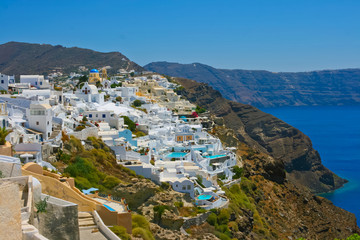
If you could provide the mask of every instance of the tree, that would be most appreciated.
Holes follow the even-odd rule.
[[[135,107],[139,107],[143,104],[142,103],[141,101],[137,99],[137,100],[134,101],[133,104]]]
[[[79,79],[79,83],[78,81],[77,87],[81,88],[80,84],[88,81],[88,77],[85,75],[81,76]]]
[[[102,86],[101,82],[99,81],[97,81],[95,85],[96,85],[97,88],[101,88]]]
[[[133,132],[136,130],[136,125],[130,118],[126,116],[122,116],[123,119],[124,117],[124,124],[125,124],[127,125],[129,130]]]
[[[121,102],[122,101],[122,97],[118,96],[116,97],[116,101]]]
[[[2,128],[0,128],[0,145],[5,145],[6,141],[5,139],[7,135],[11,133],[12,131],[13,130],[9,130],[4,127]]]

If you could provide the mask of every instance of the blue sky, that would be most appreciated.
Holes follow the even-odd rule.
[[[185,63],[199,62],[220,68],[239,69],[263,69],[273,71],[302,71],[360,67],[360,0],[300,0],[247,0],[224,0],[220,1],[206,0],[105,0],[100,1],[64,0],[39,1],[33,0],[0,0],[0,43],[11,41],[57,44],[69,47],[76,46],[101,51],[120,51],[132,60],[141,65],[154,61],[167,61]]]

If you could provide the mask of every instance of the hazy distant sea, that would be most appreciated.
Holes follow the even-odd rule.
[[[275,116],[297,128],[310,137],[314,147],[319,152],[324,165],[341,177],[350,181],[345,186],[331,193],[321,194],[332,201],[337,206],[356,214],[358,224],[360,224],[360,106],[347,106],[317,107],[290,107],[270,108],[260,109]]]

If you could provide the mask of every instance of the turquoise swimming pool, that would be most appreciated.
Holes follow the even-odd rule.
[[[168,156],[167,154],[167,158],[181,158],[187,155],[189,153],[179,152],[174,152],[170,153]]]
[[[226,155],[214,155],[212,156],[205,156],[205,158],[214,159],[215,158],[226,157]]]
[[[200,195],[196,198],[198,198],[198,200],[208,200],[212,198],[212,195],[206,195],[202,194],[204,195]]]
[[[105,204],[102,205],[108,209],[108,210],[112,211],[116,211],[116,210]]]

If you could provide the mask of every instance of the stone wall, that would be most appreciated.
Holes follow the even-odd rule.
[[[76,204],[59,199],[54,197],[50,197],[47,202],[46,212],[34,213],[33,221],[33,225],[38,228],[38,229],[41,234],[49,239],[74,240],[80,240],[79,234],[78,215],[78,208]],[[41,198],[44,199],[49,195],[42,194]]]
[[[81,140],[85,140],[89,137],[98,137],[98,131],[97,127],[88,127],[90,128],[86,128],[81,131],[77,132],[72,132],[68,134],[71,136],[73,136]]]
[[[21,164],[19,163],[4,162],[0,161],[0,170],[2,173],[2,177],[6,178],[10,177],[14,177],[21,176]]]
[[[0,198],[0,238],[5,237],[9,240],[15,240],[22,239],[21,218],[21,203],[19,195],[19,186],[15,183],[0,183],[0,193],[1,191]]]
[[[182,228],[187,229],[192,226],[196,225],[196,226],[200,225],[206,221],[208,217],[211,213],[212,212],[207,212],[193,218],[184,219],[184,222]]]

